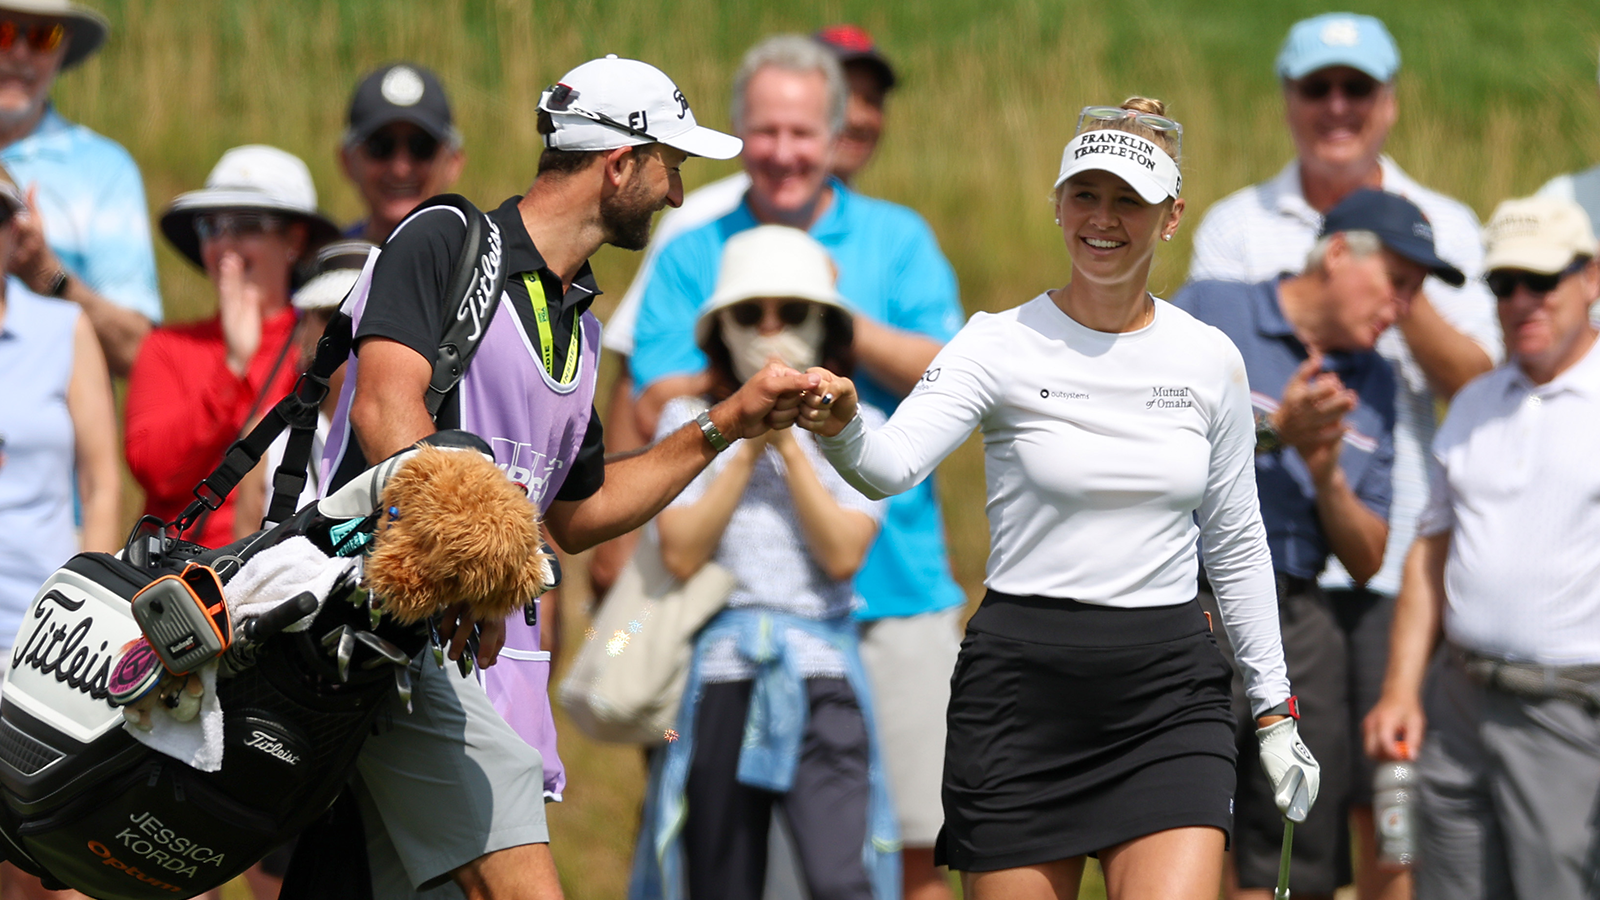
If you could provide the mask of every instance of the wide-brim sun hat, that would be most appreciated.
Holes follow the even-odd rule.
[[[836,287],[836,266],[825,248],[805,231],[783,225],[763,225],[736,234],[724,244],[716,285],[711,296],[701,307],[695,327],[696,343],[705,345],[717,312],[747,300],[766,297],[806,300],[851,316],[851,308]]]
[[[308,311],[335,308],[340,305],[358,280],[375,245],[369,241],[358,239],[348,239],[328,244],[319,250],[312,275],[291,297],[291,303],[295,308]]]
[[[109,34],[109,21],[97,11],[65,0],[0,0],[0,13],[8,12],[61,20],[67,30],[67,48],[61,64],[61,70],[69,69],[81,63],[103,45]]]
[[[246,145],[227,150],[208,176],[204,188],[182,194],[171,203],[159,220],[162,233],[180,253],[198,266],[204,267],[194,220],[202,213],[221,211],[250,211],[279,214],[289,221],[303,222],[308,228],[307,247],[313,249],[339,237],[339,228],[318,210],[316,192],[309,169],[298,157],[280,149],[264,145]]]
[[[565,74],[559,82],[542,92],[538,108],[547,118],[551,130],[543,134],[547,148],[574,151],[608,150],[657,142],[680,149],[688,155],[727,160],[741,153],[743,142],[737,137],[698,125],[684,94],[666,74],[649,63],[610,55],[584,63]]]

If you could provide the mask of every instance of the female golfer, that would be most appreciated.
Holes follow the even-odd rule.
[[[1319,771],[1298,739],[1277,627],[1274,579],[1254,483],[1254,428],[1242,357],[1222,333],[1147,293],[1153,250],[1179,226],[1181,130],[1158,102],[1136,97],[1118,107],[1088,107],[1064,152],[1053,205],[1072,264],[1071,282],[1001,314],[978,314],[945,348],[884,428],[871,431],[859,416],[852,382],[830,374],[806,400],[800,424],[819,434],[825,455],[846,479],[872,498],[904,491],[924,478],[977,426],[984,434],[991,543],[985,600],[970,622],[953,678],[944,773],[945,825],[936,850],[941,862],[961,871],[968,898],[1076,897],[1085,854],[1099,854],[1110,898],[1216,898],[1230,828],[1235,759],[1228,670],[1197,602],[1197,537],[1258,718],[1263,762],[1285,808],[1289,769],[1299,765],[1314,799]]]

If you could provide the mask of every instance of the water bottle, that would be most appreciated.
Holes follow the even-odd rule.
[[[1408,870],[1412,868],[1416,855],[1415,811],[1416,796],[1415,763],[1405,760],[1379,762],[1375,773],[1373,804],[1376,832],[1378,866],[1389,871]],[[1400,753],[1408,755],[1402,744]]]

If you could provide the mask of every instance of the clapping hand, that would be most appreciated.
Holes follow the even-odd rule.
[[[1273,414],[1273,423],[1284,442],[1298,451],[1317,484],[1325,481],[1336,469],[1341,441],[1348,428],[1344,417],[1357,407],[1359,399],[1355,391],[1345,387],[1337,375],[1321,371],[1324,357],[1314,349],[1308,358],[1295,372],[1286,386],[1279,409]]]
[[[37,202],[37,184],[29,188],[25,197],[27,207],[22,214],[15,217],[16,226],[16,244],[9,261],[9,272],[19,277],[34,293],[45,295],[51,289],[53,280],[61,270],[61,264],[45,240],[44,219]]]
[[[260,347],[262,338],[261,287],[246,279],[243,256],[231,250],[223,253],[217,264],[218,269],[215,275],[219,298],[219,314],[227,351],[227,364],[236,376],[244,377],[251,361]]]

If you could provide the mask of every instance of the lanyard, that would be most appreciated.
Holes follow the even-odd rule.
[[[542,283],[536,273],[524,273],[523,276],[534,311],[539,338],[542,361],[547,372],[554,378],[553,339],[548,305]],[[571,382],[574,376],[579,355],[579,332],[576,320],[573,325],[570,344],[563,371],[558,383],[565,384]]]

